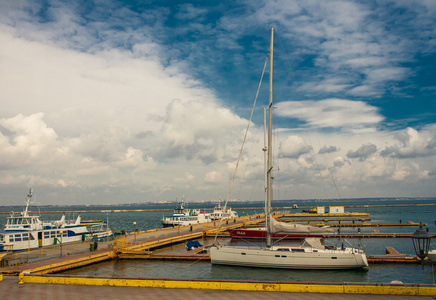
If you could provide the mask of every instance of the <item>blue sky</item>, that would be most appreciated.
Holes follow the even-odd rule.
[[[431,1],[73,1],[0,1],[0,100],[0,205],[23,203],[28,188],[32,187],[42,204],[74,204],[172,201],[184,194],[188,201],[226,199],[237,157],[269,48],[270,27],[276,26],[274,87],[275,117],[275,198],[286,199],[385,197],[435,197],[436,153],[436,60],[435,23],[436,3]],[[268,72],[267,68],[235,186],[230,199],[263,200],[262,184],[263,108],[267,104]]]

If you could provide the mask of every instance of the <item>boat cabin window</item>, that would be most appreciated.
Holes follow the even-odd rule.
[[[0,242],[3,242],[4,240],[4,236],[2,235],[0,235]]]
[[[21,234],[15,234],[15,242],[20,241],[21,241]]]
[[[7,222],[8,225],[18,225],[22,224],[26,225],[32,223],[33,220],[29,218],[9,218]]]
[[[278,248],[277,251],[288,251],[289,252],[290,251],[289,248]]]
[[[298,248],[292,248],[292,250],[291,248],[292,252],[305,252],[304,249]]]

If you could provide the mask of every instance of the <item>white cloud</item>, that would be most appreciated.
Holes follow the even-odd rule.
[[[170,103],[167,108],[167,112],[162,129],[162,133],[163,137],[167,143],[165,146],[171,157],[183,156],[189,159],[198,158],[207,164],[218,161],[225,161],[230,153],[233,157],[236,143],[240,141],[248,121],[236,117],[230,110],[223,108],[212,102],[194,101],[183,103],[179,100],[175,100]]]
[[[3,26],[0,32],[0,43],[5,46],[0,48],[0,78],[5,84],[0,93],[4,100],[0,126],[1,184],[12,184],[18,186],[32,186],[37,185],[39,189],[60,187],[91,191],[108,185],[131,194],[138,190],[147,191],[158,197],[168,193],[172,197],[185,189],[187,184],[193,184],[192,194],[199,198],[199,191],[204,189],[203,182],[208,183],[215,179],[215,189],[222,189],[222,184],[227,182],[229,171],[225,164],[235,159],[247,122],[219,104],[211,90],[178,69],[177,64],[166,66],[161,64],[157,45],[150,43],[135,44],[131,52],[117,49],[94,48],[89,53],[68,49],[64,43],[47,43],[42,35],[31,42],[20,36],[18,29]],[[208,164],[216,170],[215,174],[205,172],[203,163]]]
[[[383,118],[378,112],[377,108],[362,101],[353,101],[341,99],[325,99],[327,100],[313,101],[309,100],[303,101],[290,101],[277,103],[277,114],[280,116],[296,118],[302,120],[312,127],[341,127],[346,130],[366,128],[367,127],[373,127],[383,120]]]
[[[176,14],[176,18],[186,20],[190,20],[199,18],[204,19],[205,15],[208,11],[207,9],[203,9],[195,7],[192,4],[188,3],[186,4],[182,4],[179,6],[180,8],[179,12]]]
[[[302,138],[297,136],[294,136],[288,135],[284,141],[280,143],[280,148],[279,150],[281,155],[285,157],[295,158],[299,158],[301,155],[309,153],[312,149],[312,147],[306,144]]]
[[[347,81],[343,79],[335,78],[336,79],[319,80],[315,82],[306,82],[300,85],[298,89],[299,91],[307,93],[319,92],[320,93],[324,92],[327,93],[335,93],[343,91],[345,91],[353,85],[349,84],[346,84]]]
[[[382,68],[371,70],[368,72],[367,76],[367,80],[373,82],[394,81],[398,81],[404,79],[408,75],[410,75],[410,70],[406,68],[392,67],[390,68]]]
[[[42,14],[38,3],[21,1],[0,2],[0,72],[2,108],[0,112],[0,184],[19,190],[26,185],[61,193],[68,187],[71,203],[99,201],[126,202],[164,200],[189,192],[189,199],[217,198],[227,191],[247,121],[230,110],[223,103],[245,113],[247,96],[240,91],[251,85],[254,67],[268,37],[267,27],[277,23],[278,36],[287,49],[294,49],[289,55],[292,65],[296,65],[297,91],[307,93],[313,100],[276,103],[282,118],[294,118],[305,123],[299,131],[279,130],[279,153],[293,172],[285,174],[296,186],[307,187],[306,197],[323,196],[317,180],[332,171],[345,197],[365,196],[369,190],[382,192],[378,196],[388,196],[394,183],[405,181],[425,188],[416,190],[423,194],[434,195],[435,153],[435,125],[410,128],[392,132],[380,126],[384,120],[382,103],[376,99],[391,89],[393,83],[407,82],[415,73],[405,67],[421,54],[435,52],[432,40],[435,7],[425,2],[411,5],[405,2],[392,3],[392,7],[401,7],[405,14],[389,14],[398,12],[373,3],[335,1],[321,2],[272,1],[243,3],[238,10],[213,12],[210,19],[203,21],[211,9],[190,4],[139,11],[127,9],[122,3],[107,1],[104,7],[89,8],[85,19],[76,3],[48,2]],[[263,169],[262,134],[254,124],[248,138],[247,153],[243,153],[238,178],[251,185]],[[318,135],[320,147],[307,144],[304,134]],[[166,28],[168,16],[177,16],[181,26]],[[406,25],[389,27],[393,19]],[[360,97],[360,101],[348,100],[350,95]],[[261,200],[263,191],[259,191],[255,200]],[[225,11],[222,4],[211,6]],[[406,187],[401,194],[411,193]],[[288,37],[293,46],[286,45]],[[265,34],[257,33],[261,27]]]
[[[44,163],[52,160],[54,156],[61,155],[64,151],[58,147],[57,139],[57,135],[53,129],[48,127],[42,120],[43,113],[37,113],[27,117],[20,114],[12,118],[0,119],[0,125],[9,132],[8,136],[0,134],[1,138],[0,155],[3,158],[2,163],[3,167],[23,167],[31,163],[35,160]]]
[[[419,133],[416,129],[410,128],[397,132],[394,136],[397,141],[395,144],[385,148],[381,153],[382,156],[390,157],[405,158],[413,158],[427,156],[431,156],[436,155],[436,132],[433,131],[431,127]]]
[[[205,175],[205,182],[211,183],[215,183],[220,182],[223,180],[222,175],[220,172],[215,171],[211,171]]]

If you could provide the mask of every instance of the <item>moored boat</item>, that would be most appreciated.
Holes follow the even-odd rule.
[[[295,269],[316,269],[320,270],[327,269],[352,269],[364,267],[368,267],[368,262],[363,250],[354,248],[342,247],[332,247],[324,245],[322,239],[312,238],[302,240],[301,244],[294,246],[271,246],[270,248],[249,246],[245,247],[239,246],[232,246],[212,247],[210,250],[212,264],[216,264],[242,266],[270,268]]]
[[[172,216],[162,217],[161,224],[165,227],[170,227],[179,226],[192,225],[202,223],[210,222],[211,218],[209,213],[202,212],[198,209],[194,209],[190,210],[185,208],[185,199],[183,195],[181,205],[175,208]]]
[[[213,222],[215,220],[225,219],[229,219],[238,217],[238,213],[230,208],[220,207],[220,202],[217,203],[219,204],[215,206],[213,211],[210,215],[210,216]]]
[[[32,195],[31,189],[26,199],[26,208],[19,214],[11,212],[7,220],[4,231],[0,232],[0,251],[15,251],[24,250],[59,244],[81,241],[83,241],[90,237],[86,225],[81,224],[82,220],[80,215],[74,220],[66,220],[65,215],[62,216],[60,220],[48,222],[41,221],[39,216],[29,214],[29,207],[31,203]]]
[[[270,233],[271,239],[275,240],[302,239],[310,237],[314,237],[323,238],[327,235],[334,235],[335,231],[333,228],[326,226],[319,227],[311,226],[295,223],[290,223],[282,222],[275,220],[271,215],[270,222]],[[227,230],[232,238],[249,239],[266,239],[267,235],[267,231],[265,227],[259,227],[255,228],[233,229],[227,229]]]
[[[272,246],[271,240],[275,221],[271,213],[272,185],[272,117],[273,101],[272,97],[273,93],[272,79],[273,69],[273,41],[275,28],[271,28],[271,40],[269,57],[270,61],[270,67],[268,123],[268,145],[263,148],[265,152],[265,190],[266,242],[265,247],[220,245],[215,242],[210,248],[211,264],[272,268],[299,269],[355,269],[368,267],[368,262],[363,249],[343,247],[343,243],[340,247],[331,247],[324,245],[323,239],[319,238],[305,238],[300,244],[295,246],[291,245]]]

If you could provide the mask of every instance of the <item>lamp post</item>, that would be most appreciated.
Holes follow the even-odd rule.
[[[136,227],[136,222],[133,222],[135,234],[135,244],[136,242],[136,232],[137,234]]]
[[[427,257],[431,240],[431,236],[427,231],[423,229],[422,225],[420,225],[419,229],[416,230],[411,237],[416,255],[420,258],[422,266],[422,268],[424,267],[423,260]]]

